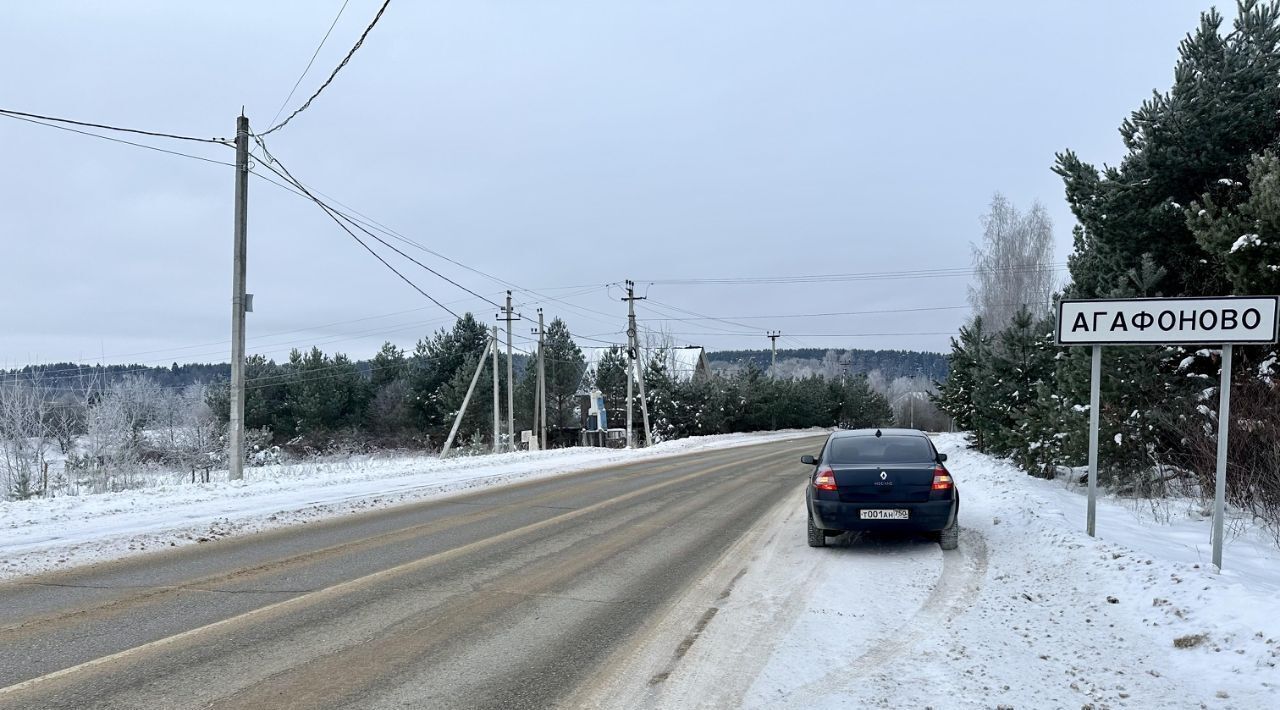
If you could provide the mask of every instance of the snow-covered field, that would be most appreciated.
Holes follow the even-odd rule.
[[[926,708],[1280,708],[1280,617],[1274,605],[1280,590],[1280,553],[1266,536],[1244,525],[1227,545],[1221,575],[1208,564],[1209,520],[1172,506],[1167,513],[1113,499],[1100,500],[1096,540],[1084,535],[1084,496],[1058,483],[1033,479],[1012,466],[964,448],[960,435],[943,435],[937,440],[962,491],[962,547],[946,554],[925,539],[836,538],[828,549],[807,548],[802,497],[783,503],[642,639],[615,659],[621,678],[582,702],[600,706],[671,708]]]
[[[605,465],[716,448],[812,435],[816,431],[786,431],[763,434],[741,434],[697,437],[658,444],[648,449],[628,450],[577,448],[441,459],[424,455],[360,456],[324,462],[308,462],[247,468],[242,482],[168,483],[119,492],[0,503],[0,579],[121,557],[157,548],[189,544],[455,493],[471,489],[578,471]]]

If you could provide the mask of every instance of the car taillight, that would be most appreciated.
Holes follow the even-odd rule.
[[[941,490],[951,490],[953,486],[952,478],[947,470],[941,464],[935,465],[932,486],[932,490],[938,491]]]
[[[818,470],[814,480],[814,488],[818,490],[833,491],[837,490],[836,482],[833,470],[829,467],[823,467]]]

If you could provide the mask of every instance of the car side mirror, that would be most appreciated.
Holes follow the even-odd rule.
[[[947,454],[943,453],[939,453],[937,458],[939,462],[944,462],[948,459]]]
[[[816,459],[811,455],[803,455],[800,460],[802,464],[809,465],[816,465]]]

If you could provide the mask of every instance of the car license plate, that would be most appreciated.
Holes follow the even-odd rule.
[[[905,509],[865,509],[860,511],[860,518],[866,520],[904,520],[909,519],[909,511]]]

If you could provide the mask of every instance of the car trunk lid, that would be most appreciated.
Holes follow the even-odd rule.
[[[934,463],[883,463],[879,464],[839,464],[831,466],[835,478],[840,500],[844,502],[868,502],[872,503],[921,502],[929,500],[934,476]]]

